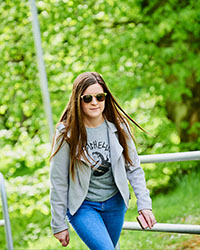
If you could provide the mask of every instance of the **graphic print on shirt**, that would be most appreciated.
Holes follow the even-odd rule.
[[[94,176],[98,177],[103,175],[109,171],[111,166],[110,159],[110,147],[104,142],[95,140],[87,144],[87,148],[88,152],[92,159],[91,160],[91,166],[93,171],[92,172]]]

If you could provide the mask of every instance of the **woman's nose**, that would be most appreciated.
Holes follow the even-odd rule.
[[[93,104],[97,104],[97,100],[95,96],[93,96],[91,103]]]

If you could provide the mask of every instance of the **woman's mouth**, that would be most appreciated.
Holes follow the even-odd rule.
[[[94,111],[100,109],[98,108],[91,108],[90,110]]]

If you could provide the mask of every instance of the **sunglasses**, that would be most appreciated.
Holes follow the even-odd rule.
[[[94,96],[98,102],[103,102],[104,101],[107,94],[108,93],[97,93],[99,94],[89,95],[83,95],[81,96],[82,100],[86,103],[90,103],[92,100]]]

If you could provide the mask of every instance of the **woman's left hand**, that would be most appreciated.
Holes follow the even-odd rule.
[[[155,216],[154,216],[153,212],[149,209],[143,209],[145,210],[141,210],[140,209],[139,214],[142,214],[145,219],[147,223],[149,228],[151,229],[154,225],[156,222]]]

